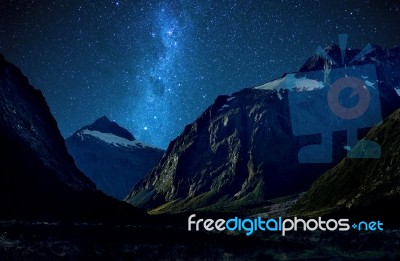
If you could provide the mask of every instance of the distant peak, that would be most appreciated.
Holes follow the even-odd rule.
[[[99,118],[94,122],[94,124],[99,123],[112,123],[112,122],[107,116],[103,116]]]
[[[80,130],[88,129],[86,130],[97,131],[98,131],[102,133],[110,133],[122,138],[124,138],[128,140],[133,141],[135,140],[135,138],[129,131],[124,128],[120,126],[115,122],[110,120],[107,116],[102,116],[96,120],[90,125],[84,127]]]

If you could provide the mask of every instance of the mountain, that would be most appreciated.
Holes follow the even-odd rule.
[[[293,208],[291,212],[298,215],[307,216],[317,216],[338,213],[343,213],[357,215],[362,218],[373,217],[399,222],[399,214],[396,207],[400,201],[400,109],[385,119],[382,125],[372,128],[366,136],[366,139],[378,141],[382,148],[382,157],[377,159],[355,159],[347,158],[343,160],[336,166],[327,172],[314,182],[312,186],[304,196]]]
[[[357,65],[372,64],[376,66],[376,80],[370,84],[378,86],[383,118],[400,106],[400,98],[397,92],[400,81],[400,47],[388,50],[375,46],[374,50],[354,62],[354,66],[342,69],[338,64],[317,56],[309,58],[297,73],[288,75],[264,85],[240,91],[230,96],[221,96],[194,122],[186,126],[182,134],[176,139],[172,141],[163,157],[152,171],[134,187],[126,199],[131,204],[151,210],[155,213],[174,212],[189,210],[205,210],[230,211],[265,204],[270,199],[306,190],[321,174],[334,166],[345,156],[346,133],[342,131],[333,133],[333,154],[331,163],[299,163],[298,150],[305,145],[321,143],[321,135],[293,136],[289,100],[289,90],[282,83],[295,76],[300,80],[307,76],[307,72],[320,70],[318,77],[328,77],[332,70],[353,70]],[[327,103],[325,98],[315,100],[303,108],[310,114],[317,114],[313,121],[327,117],[321,109]],[[340,61],[341,52],[338,46],[332,45],[325,49],[328,55],[334,59]],[[345,62],[352,60],[359,54],[360,50],[346,50]],[[317,88],[320,83],[314,80]],[[367,131],[363,128],[360,135]]]
[[[76,167],[72,158],[68,153],[62,136],[46,102],[41,92],[30,85],[27,79],[18,68],[8,62],[0,54],[0,110],[0,142],[1,146],[0,169],[0,218],[27,219],[35,218],[66,219],[117,219],[121,218],[130,219],[146,216],[143,212],[135,209],[127,204],[113,199],[96,190],[95,185]]]
[[[157,162],[163,156],[163,151],[157,148],[142,143],[136,140],[131,133],[114,122],[110,121],[107,117],[103,116],[90,125],[84,127],[77,131],[71,136],[65,140],[66,145],[68,150],[74,159],[76,164],[81,171],[95,183],[97,187],[107,194],[121,200],[128,194],[130,190]]]

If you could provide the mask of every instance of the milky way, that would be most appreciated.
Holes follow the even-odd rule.
[[[185,14],[176,15],[172,9],[165,5],[163,5],[155,12],[154,19],[150,34],[153,39],[154,37],[155,51],[151,56],[147,55],[141,62],[141,68],[140,73],[137,77],[137,84],[142,88],[141,97],[138,101],[132,103],[133,115],[135,115],[131,122],[137,122],[137,125],[133,124],[133,131],[136,135],[153,144],[162,144],[164,147],[176,133],[170,123],[175,121],[176,114],[172,109],[180,99],[179,95],[181,91],[180,74],[184,73],[184,67],[181,62],[183,58],[181,52],[184,47],[185,39],[189,33],[187,28],[190,21]],[[155,136],[154,133],[162,133],[164,134]]]
[[[71,135],[74,131],[104,115],[114,120],[132,132],[137,139],[163,148],[183,130],[184,126],[195,120],[219,95],[232,93],[241,89],[258,85],[279,77],[284,73],[298,70],[307,58],[313,55],[316,47],[337,43],[337,33],[349,34],[348,48],[361,48],[370,43],[392,48],[400,44],[400,4],[389,1],[277,1],[139,1],[45,1],[5,1],[0,2],[0,52],[10,61],[20,68],[34,86],[42,90],[65,138]]]

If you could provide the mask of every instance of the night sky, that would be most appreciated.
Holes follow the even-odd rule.
[[[369,43],[391,48],[400,45],[400,4],[381,1],[326,1],[153,1],[47,1],[12,1],[2,0],[0,4],[0,52],[11,62],[19,67],[35,87],[42,90],[64,137],[101,116],[105,115],[131,131],[138,140],[164,148],[182,131],[185,125],[194,121],[220,94],[230,94],[243,88],[255,86],[279,77],[284,73],[298,70],[307,58],[313,55],[319,45],[323,47],[338,42],[337,33],[349,33],[348,47],[361,49]]]

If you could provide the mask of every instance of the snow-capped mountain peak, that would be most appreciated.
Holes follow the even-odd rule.
[[[115,122],[103,116],[91,124],[83,127],[77,131],[70,137],[65,140],[68,150],[73,157],[78,168],[97,185],[97,187],[107,194],[121,200],[127,195],[129,191],[136,183],[140,179],[154,166],[164,153],[161,149],[139,142],[129,131],[120,126]]]
[[[115,122],[110,120],[105,116],[102,116],[93,123],[80,129],[79,131],[81,131],[85,129],[92,131],[97,131],[103,133],[107,133],[114,134],[115,136],[123,138],[130,141],[134,141],[136,139],[135,138],[129,131],[124,128],[120,126]]]

